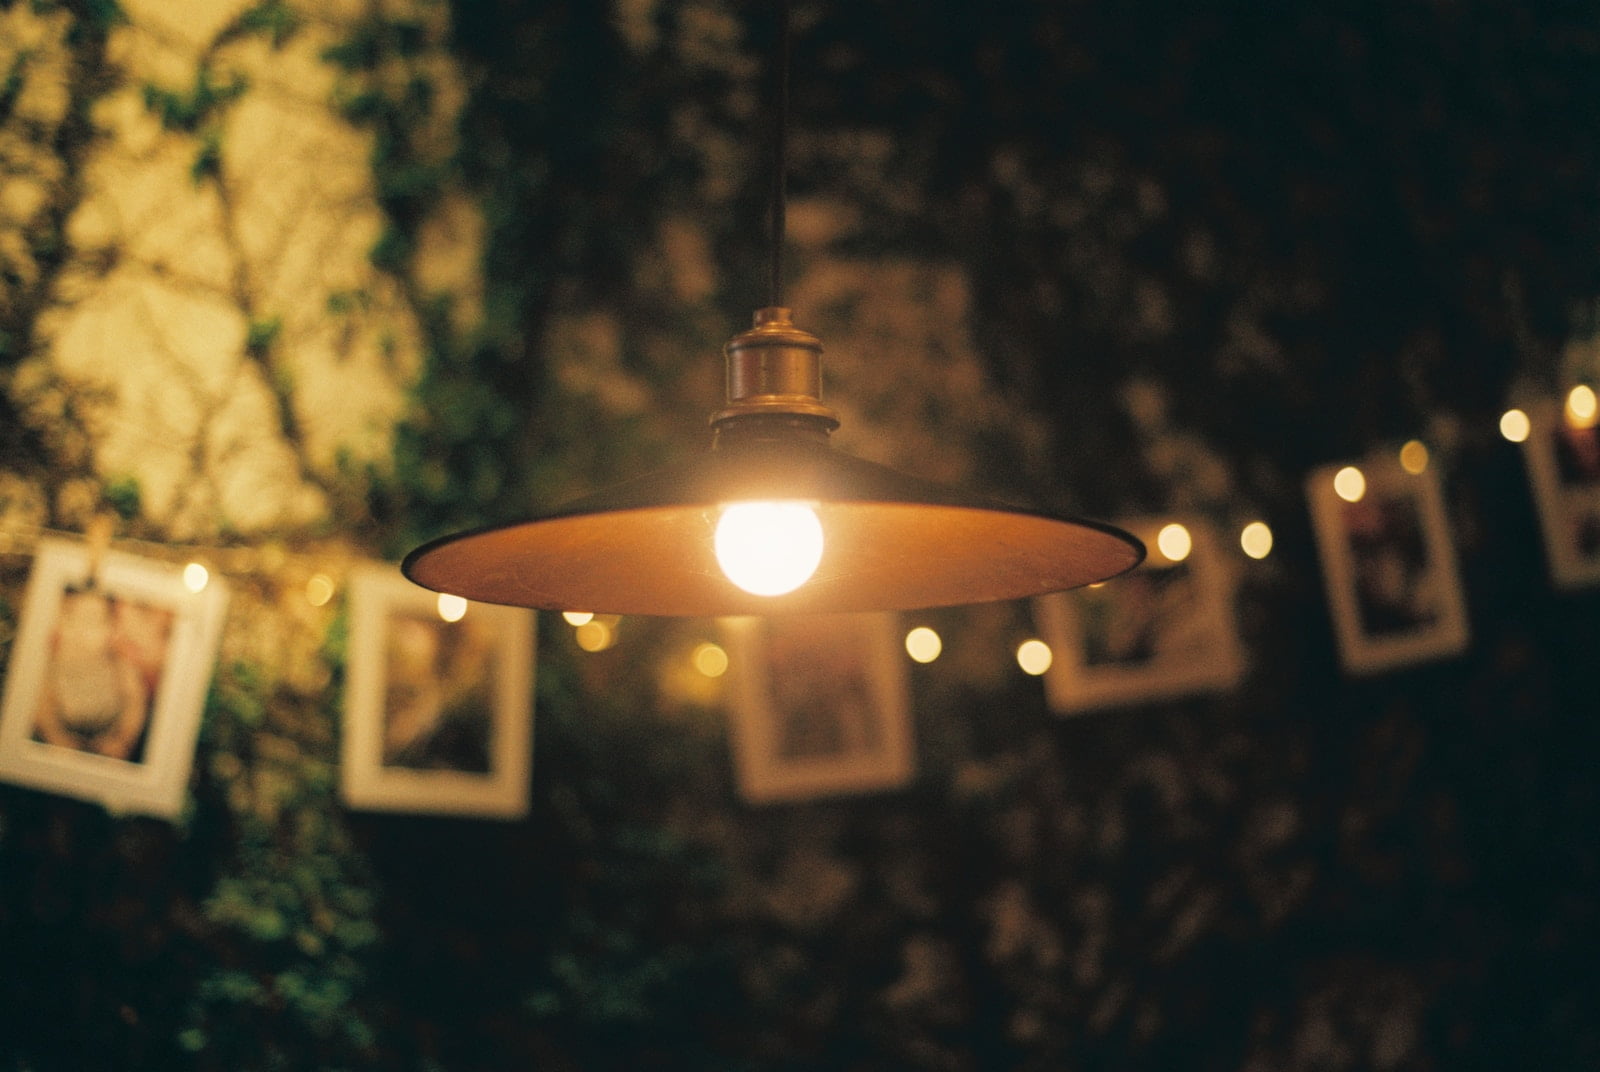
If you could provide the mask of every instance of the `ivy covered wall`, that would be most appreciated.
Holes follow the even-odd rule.
[[[15,641],[33,539],[111,515],[126,547],[179,562],[201,547],[234,588],[185,813],[171,824],[0,784],[0,1068],[268,1068],[1577,1069],[1599,1064],[1593,688],[1600,602],[1548,584],[1522,460],[1493,430],[1506,398],[1600,379],[1597,327],[1600,17],[1556,4],[1494,12],[1410,3],[1320,11],[1226,3],[1186,12],[1093,4],[796,5],[789,305],[823,340],[840,446],[926,476],[1102,517],[1184,511],[1229,532],[1265,516],[1279,539],[1265,562],[1233,558],[1249,673],[1233,692],[1060,719],[1009,655],[1032,625],[1022,604],[936,613],[947,655],[911,673],[919,772],[902,792],[754,808],[735,793],[721,697],[680,667],[712,623],[624,620],[615,647],[589,655],[556,619],[540,629],[532,814],[516,823],[350,812],[336,798],[347,623],[342,596],[312,607],[305,583],[466,525],[508,519],[698,448],[721,389],[718,348],[765,299],[763,108],[776,5],[625,0],[610,3],[37,0],[0,4],[0,660]],[[1473,630],[1466,656],[1357,680],[1339,670],[1301,485],[1307,469],[1423,437],[1443,473]]]

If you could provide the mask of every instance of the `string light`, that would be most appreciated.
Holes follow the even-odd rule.
[[[615,634],[611,625],[599,620],[590,620],[575,629],[574,637],[579,647],[586,652],[595,653],[606,650],[615,643]]]
[[[1399,453],[1399,460],[1402,467],[1408,474],[1419,475],[1426,470],[1429,463],[1430,457],[1427,447],[1419,440],[1413,439],[1404,444]]]
[[[1519,408],[1512,408],[1503,413],[1499,422],[1499,429],[1502,436],[1507,440],[1513,443],[1521,443],[1527,440],[1531,432],[1531,422],[1527,414]]]
[[[1336,494],[1348,503],[1359,503],[1366,493],[1366,480],[1361,470],[1348,466],[1341,469],[1335,474],[1333,483]]]
[[[563,619],[570,625],[574,627],[580,627],[592,621],[595,616],[592,612],[568,611],[562,613]]]
[[[183,568],[182,579],[183,583],[188,590],[194,593],[199,593],[205,589],[209,582],[209,572],[205,566],[197,562],[190,562]]]
[[[695,669],[708,678],[721,677],[728,669],[729,659],[724,649],[713,643],[705,642],[698,645],[691,654],[691,661]]]
[[[942,641],[937,631],[925,626],[920,626],[908,631],[905,640],[905,648],[910,658],[921,664],[931,663],[939,657],[942,651]]]
[[[1019,645],[1016,654],[1017,662],[1023,671],[1032,676],[1039,676],[1047,672],[1053,661],[1053,653],[1046,643],[1038,639],[1030,639]]]
[[[440,593],[437,602],[437,611],[441,619],[450,623],[460,621],[467,613],[468,601],[462,597]]]
[[[1600,420],[1600,403],[1593,388],[1585,384],[1581,384],[1571,389],[1566,399],[1565,414],[1568,423],[1573,429],[1586,430],[1595,427]]]
[[[1193,544],[1191,535],[1186,527],[1180,524],[1173,523],[1165,526],[1159,531],[1157,538],[1157,546],[1161,554],[1173,563],[1180,562],[1187,558],[1191,552]]]
[[[1245,554],[1253,559],[1264,559],[1271,552],[1273,545],[1273,535],[1269,526],[1259,520],[1246,525],[1241,533],[1240,544]]]
[[[330,602],[335,590],[334,582],[325,574],[317,573],[308,580],[306,587],[306,599],[313,607],[321,607]]]

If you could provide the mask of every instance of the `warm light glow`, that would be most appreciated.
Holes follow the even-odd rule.
[[[1017,662],[1024,672],[1030,675],[1037,676],[1044,674],[1053,663],[1053,655],[1048,645],[1039,639],[1031,639],[1022,643],[1018,648],[1016,654]]]
[[[1364,476],[1360,470],[1354,467],[1346,467],[1339,470],[1334,477],[1334,488],[1337,495],[1342,499],[1351,503],[1357,503],[1364,497],[1366,490],[1366,482]]]
[[[755,595],[778,596],[797,589],[813,575],[823,554],[823,530],[812,506],[799,502],[745,502],[725,506],[715,529],[714,544],[717,560],[727,578],[740,588]]]
[[[596,620],[592,620],[574,629],[575,640],[580,648],[588,652],[599,652],[611,647],[615,640],[615,635],[611,626],[604,622]]]
[[[1159,531],[1156,542],[1160,553],[1170,561],[1181,562],[1192,552],[1192,538],[1186,527],[1180,524],[1173,523],[1165,526]]]
[[[467,612],[468,602],[465,598],[447,593],[440,593],[437,600],[437,610],[440,618],[447,622],[455,622],[461,620]]]
[[[1526,441],[1531,433],[1531,423],[1529,417],[1522,409],[1513,408],[1506,411],[1500,418],[1499,427],[1502,436],[1510,442],[1519,443]]]
[[[1600,400],[1597,400],[1596,392],[1589,385],[1579,385],[1571,389],[1567,397],[1565,409],[1566,418],[1570,426],[1576,429],[1587,429],[1595,427],[1600,420]]]
[[[914,661],[924,664],[930,663],[938,658],[942,652],[942,640],[936,631],[929,627],[919,626],[909,631],[905,639],[905,647],[908,654]]]
[[[1427,448],[1421,441],[1413,439],[1404,444],[1399,453],[1400,464],[1407,473],[1414,475],[1419,475],[1426,470],[1429,462],[1429,452]]]
[[[1254,559],[1263,559],[1271,552],[1273,544],[1273,535],[1269,526],[1259,520],[1245,526],[1241,533],[1240,540],[1241,547],[1248,556]]]
[[[324,574],[319,573],[312,576],[308,581],[306,587],[306,599],[312,606],[319,607],[326,605],[331,599],[335,590],[335,586],[331,578]]]
[[[722,676],[728,670],[729,660],[725,651],[715,643],[703,642],[695,648],[691,657],[694,667],[704,676],[714,678]]]
[[[571,611],[566,611],[561,613],[563,618],[570,626],[579,627],[589,623],[593,620],[595,616],[593,612]]]
[[[198,593],[204,590],[209,582],[209,573],[205,566],[197,562],[191,562],[184,567],[182,578],[183,583],[192,593]]]

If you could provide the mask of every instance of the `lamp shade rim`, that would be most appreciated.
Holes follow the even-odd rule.
[[[901,610],[1028,597],[1105,580],[1137,567],[1147,553],[1141,540],[1110,524],[1000,503],[845,454],[821,442],[765,441],[710,451],[520,521],[489,525],[436,538],[412,550],[402,562],[402,573],[424,587],[484,602],[551,609],[649,615],[696,616],[868,610]],[[814,506],[828,533],[828,548],[818,575],[798,591],[778,598],[751,596],[730,584],[709,557],[710,533],[721,507],[737,501],[802,501]]]

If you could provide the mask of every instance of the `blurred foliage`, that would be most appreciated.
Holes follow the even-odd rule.
[[[889,5],[874,1],[849,10],[797,8],[793,188],[857,207],[825,255],[959,263],[972,285],[971,327],[991,376],[1049,428],[1048,465],[1029,467],[1009,428],[969,445],[998,488],[1109,516],[1182,506],[1228,527],[1246,515],[1273,519],[1279,551],[1244,577],[1238,616],[1253,672],[1236,694],[1062,720],[1046,712],[1034,681],[973,671],[1025,627],[1018,608],[942,616],[949,654],[913,675],[921,774],[905,793],[755,809],[737,803],[716,712],[669,699],[651,676],[674,626],[628,621],[619,648],[580,657],[559,623],[540,637],[532,816],[517,824],[345,812],[334,800],[344,621],[333,618],[313,658],[219,666],[206,712],[190,814],[173,827],[0,786],[0,1065],[34,1068],[1424,1069],[1583,1068],[1600,1064],[1596,823],[1592,654],[1600,645],[1596,595],[1549,590],[1520,459],[1492,433],[1506,391],[1588,374],[1600,277],[1595,194],[1600,17],[1553,5],[1493,12],[1431,4],[1133,10],[1105,4]],[[393,553],[448,529],[522,514],[686,446],[710,401],[684,386],[761,293],[760,81],[773,15],[724,3],[588,5],[461,1],[370,14],[328,51],[342,115],[369,133],[384,230],[370,252],[417,312],[426,355],[389,473],[361,474],[369,500],[336,524],[370,553]],[[1337,670],[1300,494],[1309,465],[1452,428],[1435,453],[1447,474],[1475,635],[1470,657],[1357,681]],[[31,134],[70,166],[27,232],[0,301],[0,375],[33,351],[89,131],[82,118],[115,77],[104,58],[111,7],[64,4],[73,56],[67,119]],[[480,316],[428,279],[424,232],[453,197],[475,204],[485,223]],[[207,181],[236,84],[201,70],[189,89],[145,92],[152,115],[196,137],[196,180]],[[47,483],[91,471],[77,438],[0,415],[5,470]],[[631,409],[562,376],[574,323],[614,341],[605,375],[649,400]],[[710,288],[685,295],[660,236],[677,218],[692,220],[716,267]],[[284,43],[308,25],[299,9],[271,0],[248,9],[221,36]],[[2,558],[0,657],[14,637],[22,576]],[[241,615],[286,621],[283,594],[264,581]],[[273,360],[280,322],[254,317],[247,342],[257,361]],[[95,485],[120,512],[137,512],[136,480]],[[464,71],[464,102],[438,80],[444,54]],[[361,311],[369,294],[330,295],[331,319]],[[16,57],[0,82],[2,106],[31,69]]]

